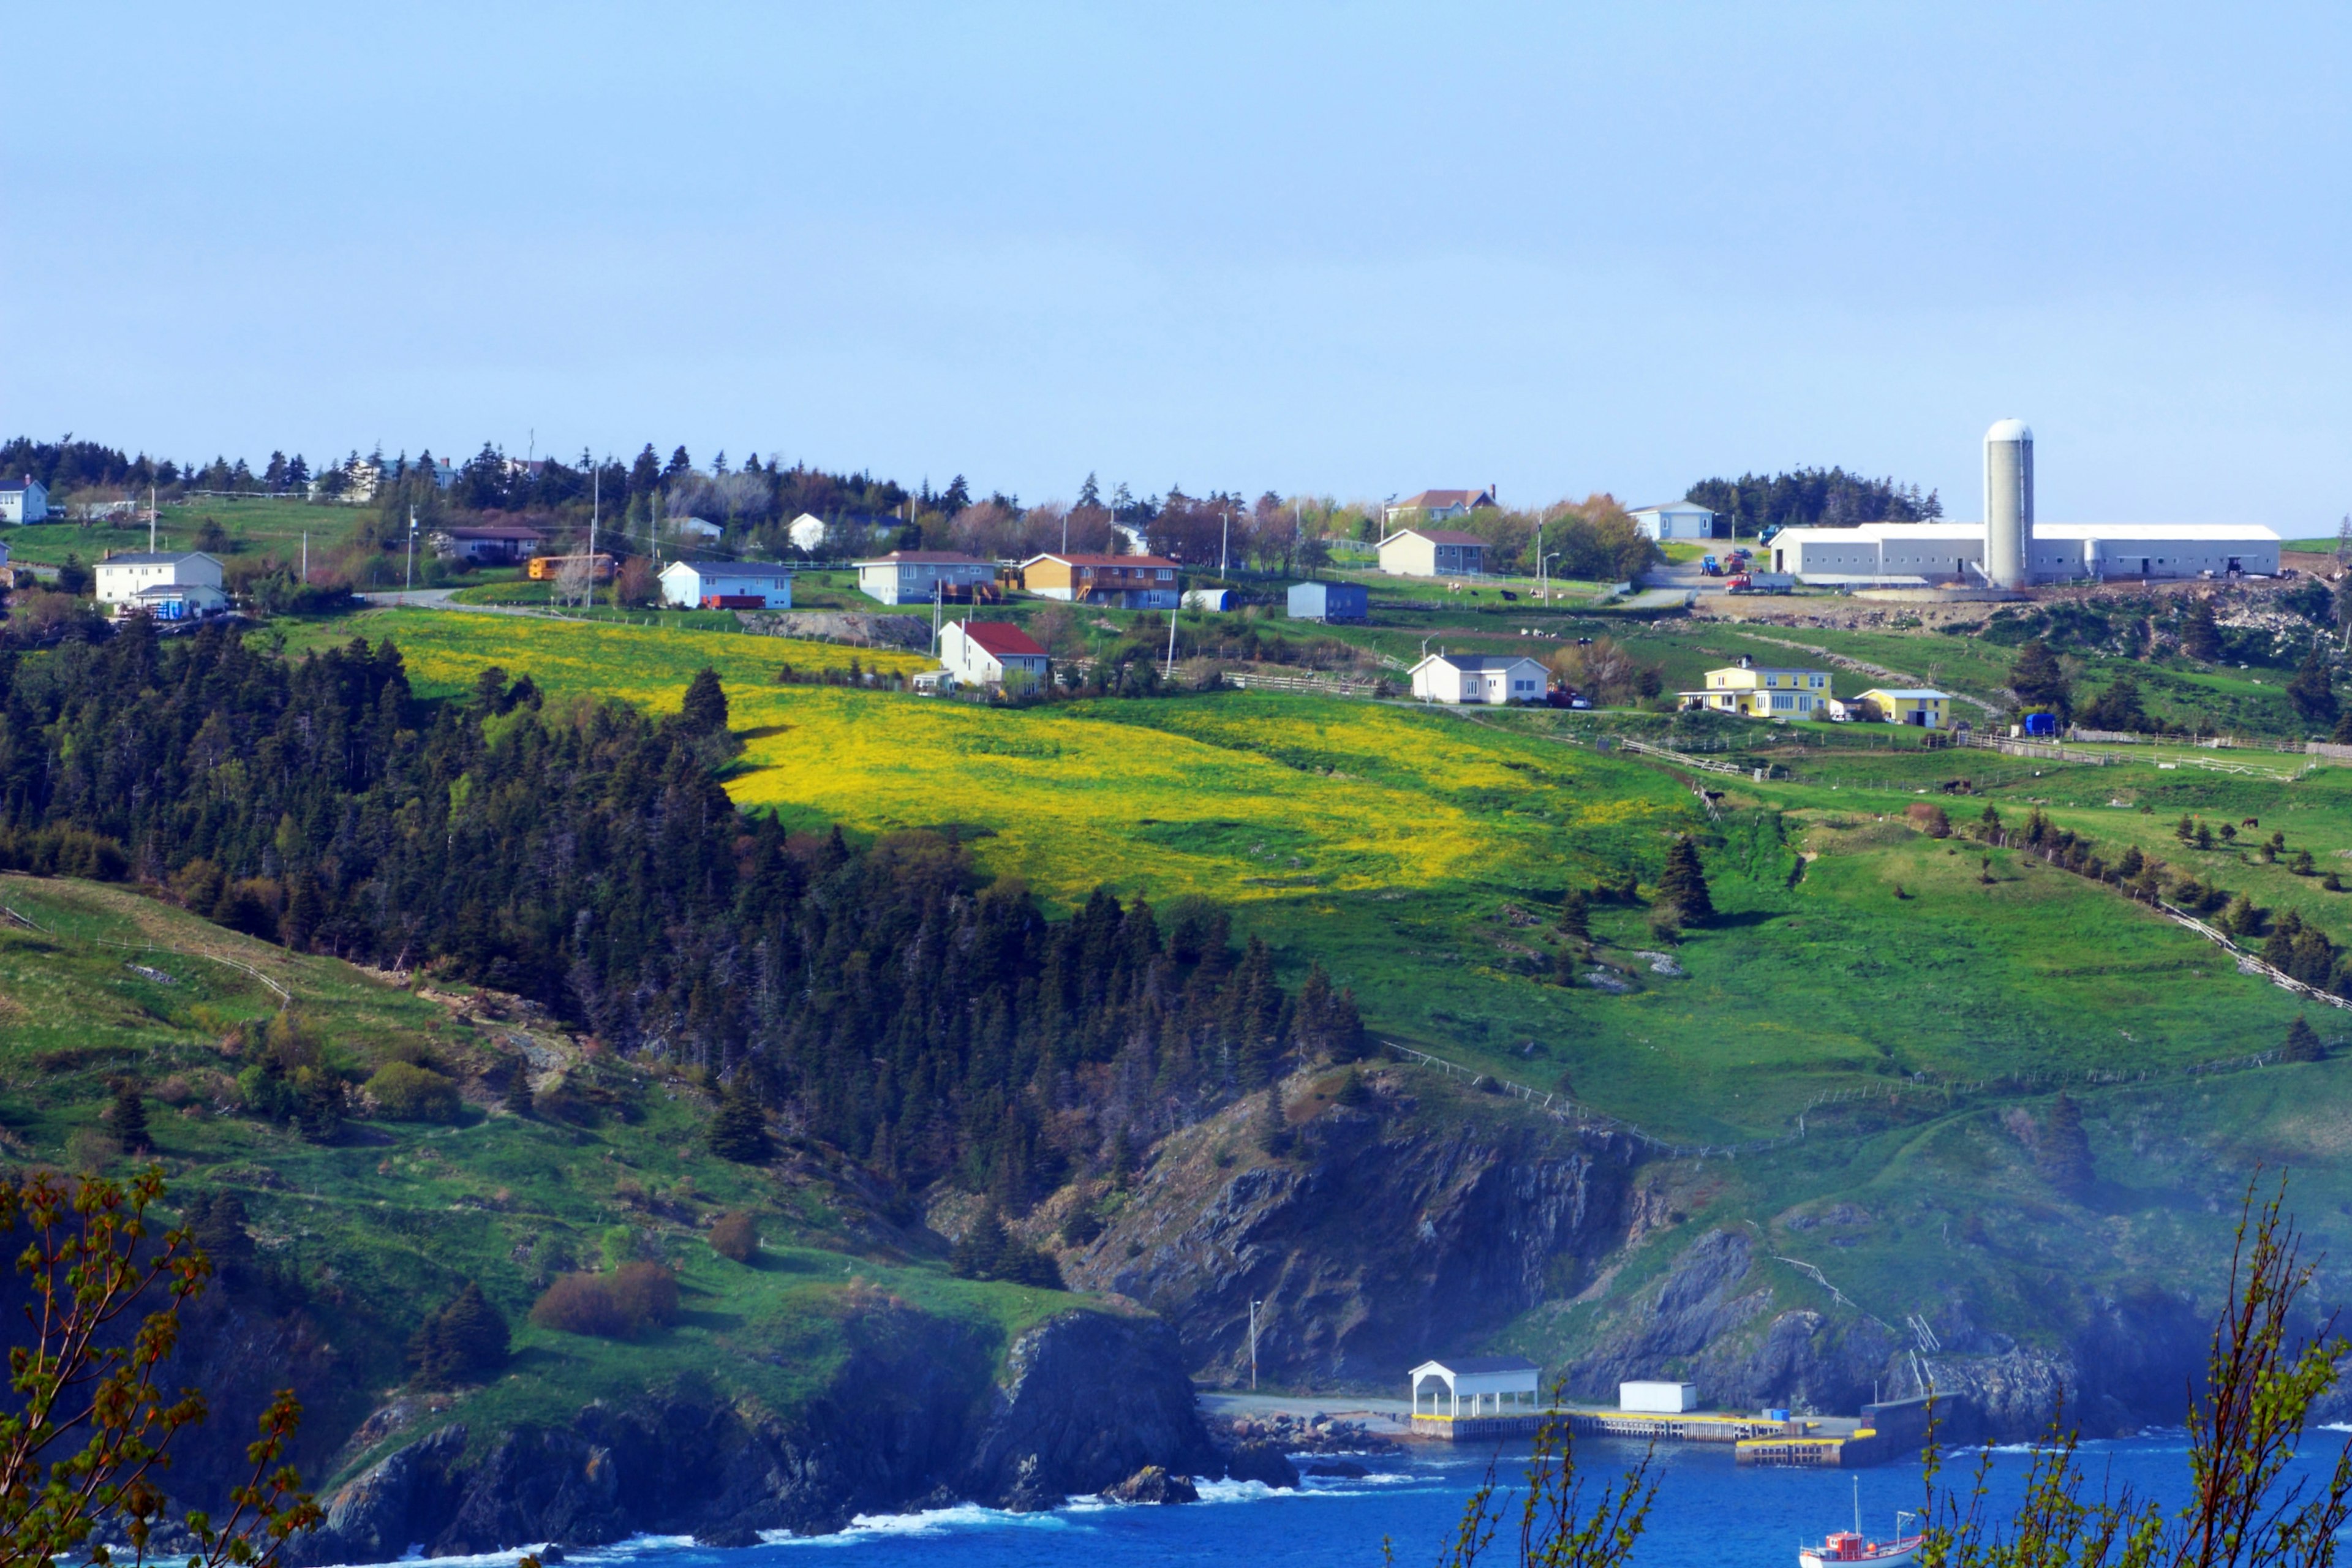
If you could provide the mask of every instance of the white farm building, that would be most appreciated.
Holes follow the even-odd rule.
[[[2028,582],[2045,583],[2120,578],[2179,578],[2273,575],[2279,571],[2280,535],[2266,526],[2252,524],[2034,524],[2024,542],[2023,560]],[[1866,579],[1920,579],[1927,582],[1986,585],[1984,524],[1937,521],[1922,523],[1874,523],[1844,528],[1790,527],[1775,535],[1767,548],[1772,572],[1792,574],[1815,584]]]
[[[2241,523],[2047,523],[2037,520],[2034,500],[2035,446],[2033,433],[2022,421],[2011,418],[1994,423],[1983,440],[1985,522],[1936,521],[1784,529],[1768,543],[1770,570],[1820,584],[1862,584],[1886,580],[2017,589],[2032,584],[2116,579],[2168,579],[2276,575],[2280,567],[2281,536],[2265,525]]]

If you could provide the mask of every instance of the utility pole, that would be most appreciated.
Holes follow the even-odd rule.
[[[404,583],[402,602],[404,606],[409,593],[413,588],[414,547],[415,539],[416,524],[415,508],[412,503],[406,539]]]
[[[150,532],[150,553],[156,552],[156,531],[158,516],[155,488],[151,482]]]
[[[1173,667],[1173,657],[1176,637],[1177,608],[1171,607],[1169,611],[1169,642],[1165,679],[1172,679]],[[1181,582],[1180,578],[1179,600],[1181,605]]]
[[[1220,580],[1226,578],[1228,574],[1228,554],[1231,521],[1232,518],[1231,509],[1227,508],[1223,513],[1223,528],[1221,533]]]
[[[943,602],[943,581],[935,574],[934,583],[934,618],[931,646],[933,657],[937,658],[940,635],[941,606]]]
[[[308,536],[307,530],[302,532],[302,581],[306,585],[308,582]]]

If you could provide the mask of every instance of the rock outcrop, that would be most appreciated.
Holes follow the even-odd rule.
[[[1098,1495],[1103,1500],[1129,1504],[1170,1505],[1200,1501],[1197,1489],[1189,1478],[1172,1474],[1164,1468],[1157,1465],[1146,1467],[1126,1480],[1103,1489]]]
[[[518,1426],[475,1443],[463,1424],[447,1425],[384,1458],[329,1498],[327,1525],[298,1544],[296,1562],[385,1561],[417,1544],[433,1554],[476,1553],[528,1543],[605,1544],[636,1532],[688,1533],[713,1544],[745,1543],[769,1529],[816,1534],[841,1529],[854,1515],[965,1500],[1012,1509],[1040,1509],[1121,1482],[1151,1465],[1181,1474],[1221,1473],[1222,1461],[1201,1423],[1172,1335],[1156,1321],[1074,1310],[1027,1331],[1013,1344],[1000,1382],[990,1348],[971,1331],[906,1310],[872,1312],[857,1328],[855,1350],[824,1394],[786,1419],[737,1406],[708,1390],[666,1390],[624,1406],[592,1403],[566,1426]]]
[[[1314,1385],[1387,1385],[1423,1354],[1472,1343],[1544,1299],[1622,1238],[1622,1209],[1634,1153],[1626,1140],[1507,1113],[1465,1119],[1450,1126],[1333,1104],[1302,1129],[1292,1158],[1234,1164],[1232,1152],[1247,1145],[1244,1108],[1178,1136],[1104,1233],[1065,1266],[1076,1284],[1118,1291],[1150,1305],[1178,1328],[1187,1359],[1210,1382],[1247,1377],[1250,1301],[1261,1300],[1256,1352],[1262,1375]]]

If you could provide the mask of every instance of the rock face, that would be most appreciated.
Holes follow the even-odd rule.
[[[417,1544],[436,1555],[475,1553],[540,1542],[596,1546],[641,1531],[691,1534],[714,1544],[743,1543],[763,1529],[817,1533],[840,1529],[854,1514],[965,1499],[1013,1509],[1042,1508],[1120,1482],[1150,1465],[1181,1473],[1217,1473],[1222,1464],[1199,1419],[1171,1334],[1153,1321],[1074,1310],[1031,1330],[1013,1343],[1002,1384],[992,1379],[991,1348],[968,1331],[909,1311],[876,1311],[859,1325],[854,1352],[826,1394],[787,1421],[739,1409],[707,1391],[669,1390],[622,1407],[594,1403],[562,1428],[519,1426],[467,1456],[468,1432],[453,1424],[393,1453],[328,1499],[328,1524],[299,1543],[298,1562],[385,1561]]]
[[[1293,1383],[1387,1386],[1423,1354],[1469,1344],[1538,1302],[1622,1238],[1622,1208],[1633,1155],[1625,1141],[1522,1119],[1480,1118],[1444,1131],[1333,1105],[1302,1131],[1301,1153],[1283,1162],[1220,1168],[1215,1151],[1247,1141],[1215,1122],[1188,1133],[1189,1146],[1162,1156],[1138,1195],[1068,1269],[1075,1284],[1116,1290],[1148,1304],[1178,1327],[1187,1358],[1211,1382],[1247,1376],[1249,1301],[1261,1300],[1257,1352],[1261,1374]]]
[[[1129,1504],[1170,1505],[1200,1501],[1198,1490],[1189,1479],[1171,1474],[1161,1466],[1148,1466],[1124,1481],[1102,1490],[1098,1495],[1104,1500]]]

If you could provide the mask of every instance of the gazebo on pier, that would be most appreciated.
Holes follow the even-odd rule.
[[[1540,1409],[1539,1365],[1518,1356],[1461,1357],[1426,1362],[1411,1371],[1409,1388],[1412,1416],[1454,1419],[1511,1415],[1532,1415]]]

